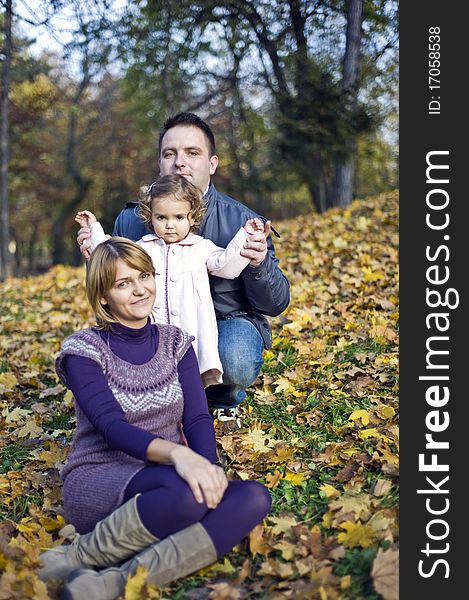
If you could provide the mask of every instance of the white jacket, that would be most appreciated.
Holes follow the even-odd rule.
[[[174,324],[194,336],[193,346],[199,363],[199,368],[205,387],[222,382],[223,371],[218,351],[218,332],[215,312],[211,296],[208,274],[228,279],[235,279],[249,263],[250,259],[241,256],[240,253],[247,238],[244,228],[240,228],[225,250],[211,241],[190,233],[185,239],[175,243],[167,244],[155,234],[147,234],[137,242],[150,256],[155,267],[156,297],[152,318],[155,322]],[[91,245],[93,249],[107,238],[98,221],[91,226]]]

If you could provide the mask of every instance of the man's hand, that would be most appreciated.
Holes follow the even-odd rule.
[[[264,225],[264,231],[254,231],[253,233],[249,233],[248,238],[244,244],[244,248],[241,254],[244,257],[251,259],[250,266],[257,267],[261,265],[267,254],[267,239],[271,231],[271,222],[267,221]]]
[[[80,251],[84,258],[87,259],[91,256],[90,248],[91,240],[91,231],[89,227],[81,227],[77,234],[77,242],[80,248]]]

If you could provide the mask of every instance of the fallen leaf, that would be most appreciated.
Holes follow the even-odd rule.
[[[373,563],[371,573],[375,590],[382,596],[384,600],[399,600],[399,554],[398,550],[392,549],[384,550],[380,548]]]

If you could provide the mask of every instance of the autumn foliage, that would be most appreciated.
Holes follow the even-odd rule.
[[[272,321],[274,336],[273,349],[266,352],[263,370],[243,406],[243,429],[231,436],[216,434],[232,478],[255,478],[267,484],[273,496],[272,513],[252,532],[248,540],[216,564],[161,591],[145,583],[145,570],[139,570],[127,583],[125,599],[155,598],[198,599],[286,598],[312,600],[372,598],[398,599],[398,294],[398,207],[397,192],[351,203],[346,209],[334,209],[320,216],[308,215],[274,224],[282,237],[275,240],[277,253],[291,283],[292,302],[287,310]],[[64,464],[74,427],[73,398],[58,382],[53,363],[63,337],[94,322],[84,295],[84,268],[57,266],[40,276],[9,280],[2,284],[0,306],[0,437],[0,599],[57,599],[58,584],[43,584],[36,575],[40,550],[66,542],[71,533],[63,518],[59,469]]]

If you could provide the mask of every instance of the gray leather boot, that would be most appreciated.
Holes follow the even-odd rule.
[[[66,579],[70,573],[84,567],[105,567],[118,564],[152,544],[158,539],[146,529],[141,521],[137,508],[137,494],[107,517],[98,522],[93,531],[83,535],[77,535],[71,544],[52,548],[41,555],[42,566],[37,573],[44,582],[50,579]]]
[[[127,576],[134,574],[138,566],[143,566],[148,570],[147,582],[156,585],[165,585],[177,579],[188,575],[216,561],[217,557],[215,548],[211,539],[205,529],[200,523],[196,523],[154,544],[119,567],[112,567],[99,572],[87,569],[79,570],[70,577],[62,592],[61,600],[115,600],[124,593]]]

